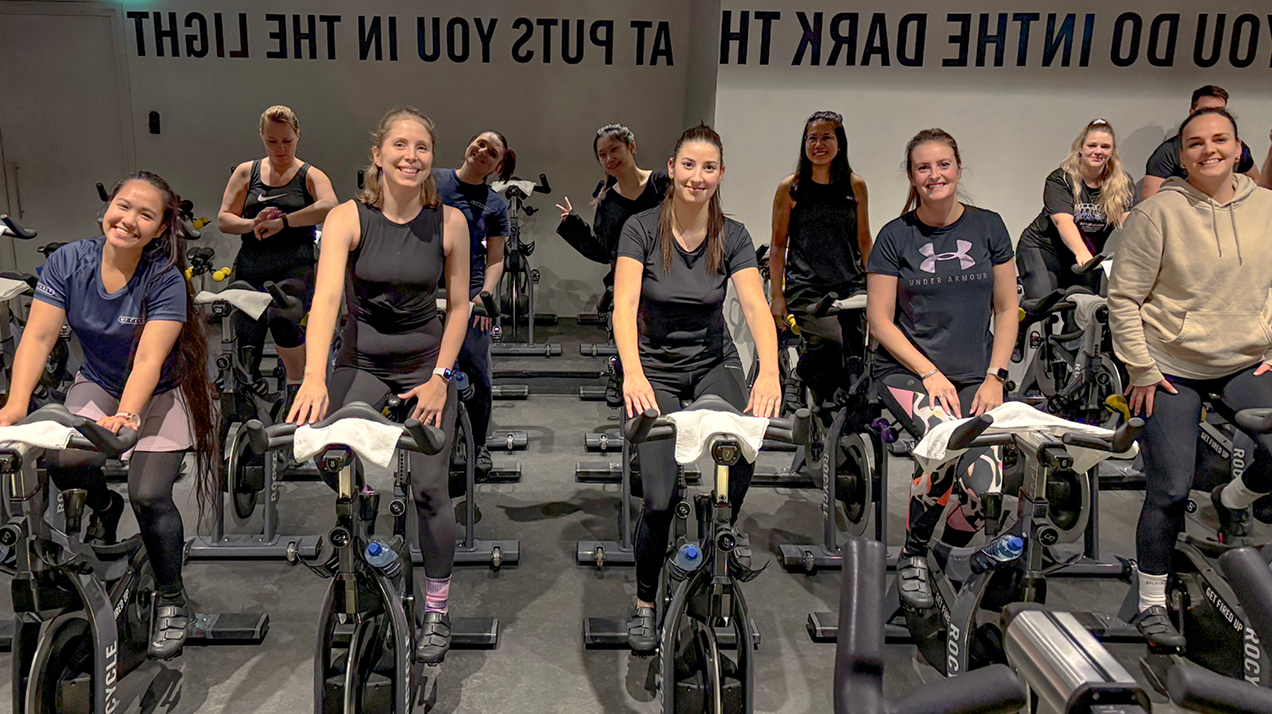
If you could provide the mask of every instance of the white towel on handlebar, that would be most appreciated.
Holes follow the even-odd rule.
[[[24,281],[5,278],[0,278],[0,302],[6,302],[26,293],[30,291],[30,286]]]
[[[202,291],[195,296],[194,303],[199,304],[208,304],[224,300],[253,319],[259,319],[272,302],[272,296],[266,292],[242,289],[229,289],[218,293]]]
[[[364,419],[345,418],[321,429],[303,425],[295,430],[293,440],[294,456],[297,461],[303,462],[313,457],[329,445],[340,445],[349,447],[365,462],[369,462],[387,469],[392,462],[400,437],[404,432],[404,426],[396,424],[388,425]]]
[[[1075,305],[1074,319],[1078,327],[1085,331],[1093,322],[1096,310],[1100,307],[1106,305],[1106,298],[1099,296],[1078,293],[1068,296],[1067,300]]]
[[[1058,439],[1067,433],[1081,433],[1106,438],[1110,437],[1115,433],[1107,429],[1069,421],[1046,413],[1020,402],[1007,402],[986,413],[994,417],[994,423],[983,433],[988,434],[1030,431],[1044,432]],[[956,427],[970,420],[971,417],[937,424],[920,442],[913,451],[913,455],[925,472],[929,472],[962,456],[966,449],[951,450],[946,447]],[[1137,445],[1133,444],[1130,450],[1121,454],[1115,454],[1105,451],[1066,445],[1067,450],[1074,460],[1074,472],[1083,473],[1107,458],[1133,458],[1137,452]]]
[[[676,430],[675,451],[677,463],[684,465],[695,463],[707,450],[716,437],[736,438],[740,445],[743,456],[747,462],[754,462],[763,442],[769,419],[709,410],[691,410],[668,414],[667,418],[675,423]]]
[[[66,449],[73,435],[79,433],[74,429],[52,421],[41,421],[27,424],[23,424],[6,427],[0,427],[0,448],[5,448],[14,443],[28,445],[49,450],[61,450]]]

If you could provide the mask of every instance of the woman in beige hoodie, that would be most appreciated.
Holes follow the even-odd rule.
[[[1242,149],[1234,119],[1223,109],[1207,109],[1192,115],[1180,129],[1181,162],[1189,177],[1168,179],[1158,194],[1133,209],[1126,222],[1112,271],[1108,303],[1115,352],[1129,370],[1131,409],[1148,420],[1141,438],[1148,489],[1137,529],[1139,612],[1133,621],[1152,644],[1180,647],[1184,640],[1171,623],[1165,610],[1165,587],[1177,535],[1183,530],[1186,503],[1192,483],[1203,399],[1214,393],[1232,410],[1272,407],[1272,306],[1269,302],[1272,268],[1272,194],[1233,170]],[[1254,465],[1227,486],[1216,489],[1211,496],[1219,517],[1221,541],[1235,542],[1247,534],[1249,506],[1263,493],[1272,492],[1272,436],[1262,435],[1257,442]]]

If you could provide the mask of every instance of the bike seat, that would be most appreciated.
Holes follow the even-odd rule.
[[[737,414],[742,414],[740,410],[717,395],[707,394],[684,406],[684,411],[700,410],[704,410],[726,412]]]
[[[21,281],[27,283],[33,290],[38,283],[39,278],[36,276],[28,273],[20,272],[5,272],[0,274],[0,278]]]
[[[214,257],[215,253],[214,249],[208,247],[192,248],[188,251],[187,256],[190,261],[202,260],[211,261]]]
[[[1272,433],[1272,408],[1258,408],[1241,410],[1235,413],[1235,423],[1243,430],[1252,434],[1267,434]]]
[[[38,252],[47,258],[47,257],[65,244],[64,242],[52,242],[36,248]]]

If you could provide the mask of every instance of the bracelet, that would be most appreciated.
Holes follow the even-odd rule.
[[[932,370],[923,375],[920,379],[921,382],[926,380],[928,378],[939,373],[939,368],[933,368]]]
[[[140,425],[140,419],[138,414],[120,411],[114,416],[125,418],[134,428],[138,428]]]

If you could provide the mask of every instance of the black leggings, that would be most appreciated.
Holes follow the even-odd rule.
[[[412,490],[417,513],[419,546],[423,555],[426,577],[434,579],[450,578],[453,569],[456,533],[456,520],[448,486],[450,455],[454,439],[458,399],[453,382],[448,388],[446,406],[442,415],[441,426],[446,435],[446,445],[440,453],[431,456],[413,452],[409,454]],[[383,407],[390,395],[403,393],[419,385],[391,384],[368,372],[350,367],[339,367],[334,370],[329,385],[329,395],[333,411],[353,401],[362,401],[378,409]]]
[[[134,452],[129,462],[128,481],[128,497],[139,525],[139,530],[155,575],[157,587],[160,593],[174,594],[182,591],[182,562],[185,539],[182,519],[173,499],[173,487],[180,474],[185,451],[177,452]],[[110,496],[101,467],[105,460],[100,454],[75,450],[49,452],[45,457],[51,481],[61,490],[80,489],[87,491],[87,504],[93,511],[100,512],[109,506]]]
[[[1194,479],[1203,398],[1212,394],[1219,395],[1224,405],[1233,410],[1272,407],[1272,374],[1254,376],[1255,366],[1229,376],[1210,380],[1195,380],[1166,376],[1179,393],[1173,395],[1159,388],[1154,395],[1153,415],[1147,419],[1139,440],[1142,449],[1146,476],[1146,494],[1137,529],[1136,549],[1140,569],[1147,574],[1160,575],[1170,573],[1174,546],[1179,533],[1184,530],[1187,501]],[[1272,492],[1272,435],[1258,435],[1253,463],[1243,474],[1242,479],[1249,491],[1260,493]]]
[[[235,332],[240,350],[252,348],[251,364],[247,365],[253,375],[258,373],[267,332],[272,333],[276,346],[284,348],[295,348],[304,345],[304,330],[299,320],[295,321],[273,315],[271,309],[259,319],[252,319],[239,311],[234,314]],[[280,284],[287,280],[287,286],[280,285],[284,291],[301,299],[307,313],[312,303],[315,277],[315,265],[309,264],[278,270],[261,270],[236,261],[236,277],[245,281],[258,290],[265,290],[264,283],[270,281]]]
[[[484,331],[472,325],[470,317],[467,332],[456,362],[458,369],[466,374],[473,389],[472,397],[465,401],[465,405],[473,432],[473,440],[475,448],[485,446],[491,425],[492,401],[492,383],[489,358],[491,334],[489,330]]]
[[[677,483],[678,467],[675,458],[675,440],[661,440],[637,445],[644,498],[644,510],[636,525],[634,542],[637,578],[637,598],[651,603],[656,596],[659,575],[667,553],[673,516],[672,502]],[[660,414],[664,414],[682,410],[682,401],[691,401],[707,394],[718,395],[740,410],[746,408],[748,396],[740,360],[732,357],[707,368],[685,372],[665,372],[646,369],[645,374],[654,391]],[[730,472],[729,496],[733,520],[736,521],[754,473],[754,464],[741,460]]]
[[[1098,288],[1097,270],[1085,276],[1071,272],[1076,257],[1067,250],[1063,257],[1052,250],[1033,245],[1018,245],[1016,258],[1020,282],[1026,299],[1038,299],[1057,289],[1065,289],[1076,286],[1083,286],[1095,292]]]
[[[799,377],[809,388],[816,403],[820,404],[832,400],[837,390],[851,388],[851,381],[858,377],[863,369],[866,346],[864,311],[854,310],[822,317],[814,317],[807,310],[809,306],[791,309],[800,331],[800,358],[796,370]]]

